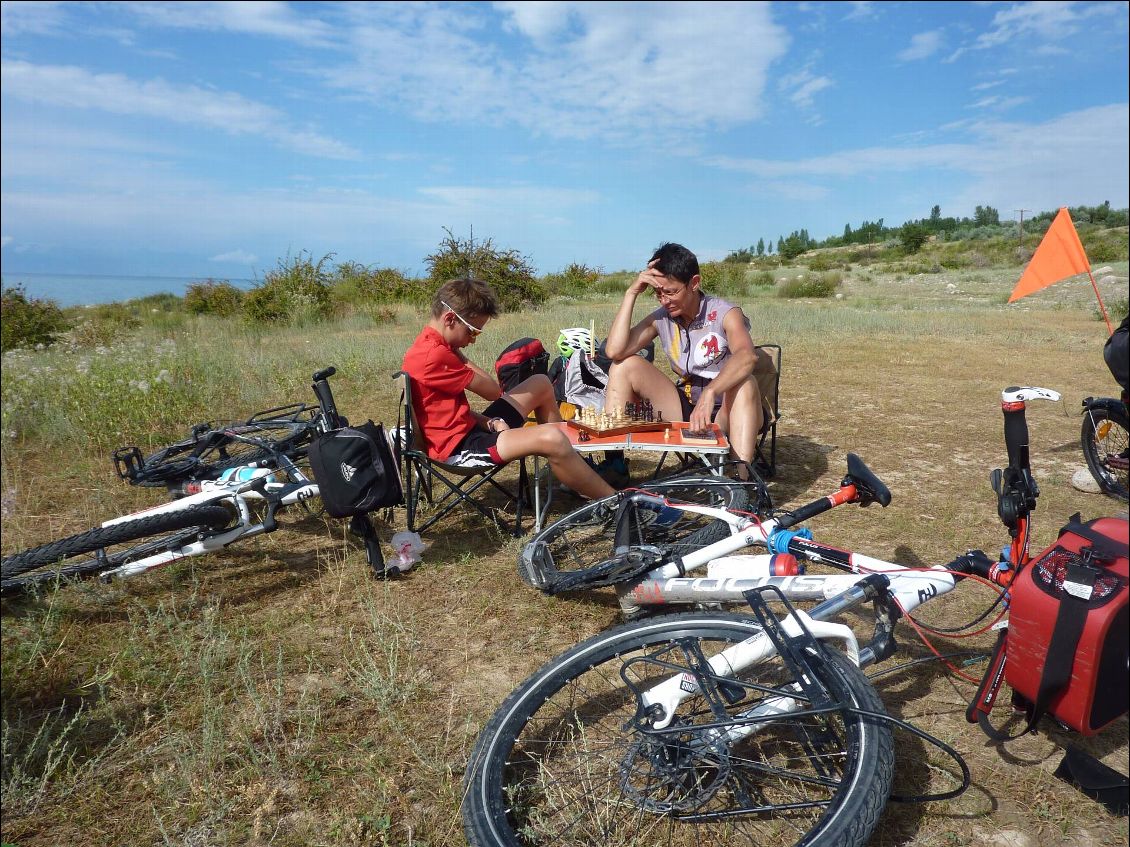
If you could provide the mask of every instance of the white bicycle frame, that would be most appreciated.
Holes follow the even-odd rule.
[[[769,585],[776,586],[790,600],[826,600],[839,595],[860,579],[850,575],[739,576],[715,576],[709,572],[716,569],[756,572],[765,569],[772,558],[771,554],[738,556],[730,555],[748,547],[768,547],[768,540],[780,527],[774,518],[760,522],[714,507],[672,503],[669,507],[700,514],[730,524],[731,536],[682,556],[681,564],[666,564],[652,571],[642,580],[617,588],[622,609],[628,615],[641,607],[673,603],[744,603],[744,591]],[[954,582],[948,571],[940,569],[938,573],[925,574],[917,572],[892,581],[891,591],[906,609],[920,604],[922,591],[932,596],[952,590]],[[851,570],[861,575],[908,570],[905,566],[857,553],[849,553]],[[707,567],[708,575],[704,577],[685,577],[684,573]],[[809,549],[805,556],[811,561],[821,561],[818,549]]]
[[[102,578],[125,577],[150,570],[177,560],[213,552],[243,538],[259,535],[268,531],[267,522],[257,521],[249,504],[253,501],[273,500],[280,506],[297,504],[319,496],[318,485],[307,479],[293,463],[276,469],[248,465],[233,469],[216,481],[201,481],[200,492],[163,504],[104,522],[103,528],[155,515],[172,513],[205,504],[222,503],[230,508],[237,522],[230,528],[200,537],[175,550],[169,550],[139,559],[103,573]],[[296,481],[280,482],[272,479],[281,469]]]
[[[774,518],[759,522],[712,506],[665,504],[729,523],[732,535],[684,556],[679,564],[666,564],[620,592],[621,605],[627,611],[638,609],[641,602],[651,605],[668,602],[745,602],[744,591],[773,585],[788,600],[824,600],[807,613],[797,610],[780,621],[786,636],[796,637],[803,626],[819,641],[842,640],[845,654],[860,667],[874,663],[878,658],[870,647],[860,650],[851,628],[828,620],[868,599],[869,593],[858,586],[870,574],[883,574],[888,581],[886,590],[905,615],[922,604],[952,591],[958,579],[943,566],[920,570],[853,552],[839,551],[839,564],[847,563],[854,574],[686,578],[683,573],[714,564],[743,548],[760,545],[770,549],[770,540],[780,526]],[[709,659],[711,672],[720,676],[733,675],[778,654],[773,642],[763,631],[725,649]],[[692,676],[681,673],[658,684],[642,694],[642,710],[658,707],[653,727],[660,731],[671,723],[681,702],[699,691]],[[744,723],[727,730],[727,738],[732,742],[755,732],[761,722],[775,715],[798,710],[800,703],[789,696],[768,700],[741,717]],[[1003,390],[1001,404],[1020,404],[1033,399],[1060,400],[1059,392],[1034,386]],[[820,544],[805,545],[805,559],[821,562]],[[764,565],[757,556],[748,556],[745,563],[735,562],[738,570]]]

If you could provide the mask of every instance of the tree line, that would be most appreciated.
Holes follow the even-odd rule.
[[[908,221],[896,227],[887,227],[883,218],[873,221],[864,221],[854,229],[850,223],[845,224],[842,235],[819,240],[811,238],[806,228],[775,239],[759,238],[756,244],[733,251],[726,256],[725,262],[750,262],[756,258],[775,254],[790,261],[808,250],[853,245],[872,245],[898,237],[911,253],[932,237],[948,240],[964,237],[980,228],[1002,226],[999,211],[991,206],[976,206],[973,217],[942,217],[940,205],[933,205],[929,217]],[[1130,223],[1130,209],[1111,209],[1110,201],[1100,205],[1068,207],[1073,220],[1111,227],[1126,226]],[[1023,221],[1028,232],[1044,232],[1059,211],[1040,211]]]

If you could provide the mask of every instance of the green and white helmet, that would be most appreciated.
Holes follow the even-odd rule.
[[[592,336],[588,328],[581,327],[561,329],[557,341],[557,348],[562,356],[568,358],[573,352],[578,350],[586,352],[590,351],[592,343]]]

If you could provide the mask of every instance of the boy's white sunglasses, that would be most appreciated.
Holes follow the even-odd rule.
[[[483,329],[476,327],[470,323],[448,304],[444,301],[440,300],[441,304],[453,314],[469,331],[472,337],[478,337],[483,331]]]

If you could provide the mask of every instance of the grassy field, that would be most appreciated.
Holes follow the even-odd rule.
[[[507,693],[546,659],[618,621],[612,592],[548,599],[520,583],[513,564],[521,541],[502,536],[474,516],[451,515],[432,530],[422,566],[398,582],[375,582],[340,521],[290,520],[275,534],[122,583],[71,587],[2,609],[3,842],[19,845],[463,845],[459,813],[461,778],[475,736]],[[904,562],[938,563],[972,547],[994,553],[1006,541],[987,482],[988,471],[1005,463],[998,392],[1007,385],[1038,384],[1063,392],[1061,404],[1033,404],[1029,417],[1034,469],[1042,491],[1032,547],[1042,550],[1074,511],[1090,517],[1125,511],[1119,502],[1073,489],[1069,478],[1081,466],[1079,400],[1115,390],[1100,353],[1106,334],[1087,280],[1067,282],[1006,307],[1016,272],[989,268],[925,274],[867,269],[845,273],[839,298],[800,302],[757,291],[744,300],[757,340],[784,346],[778,474],[769,487],[776,504],[801,503],[836,487],[849,451],[862,455],[895,493],[889,509],[841,509],[812,523],[818,540]],[[235,322],[195,317],[172,335],[148,328],[115,347],[63,349],[5,355],[2,446],[3,550],[7,554],[157,501],[155,492],[130,489],[112,474],[109,453],[123,444],[153,447],[200,420],[239,415],[294,399],[311,399],[308,376],[323,365],[336,364],[338,405],[353,419],[396,420],[391,376],[422,320],[402,305],[387,324],[359,318],[311,329],[252,332]],[[973,787],[955,801],[890,806],[870,844],[1009,847],[1126,845],[1128,826],[1053,777],[1065,742],[1074,741],[1124,774],[1128,769],[1127,719],[1094,739],[1073,739],[1044,722],[1041,732],[997,748],[963,718],[973,687],[934,662],[876,677],[886,708],[956,746],[972,768]],[[500,316],[469,353],[484,365],[517,336],[533,335],[552,343],[559,328],[593,320],[605,329],[617,305],[613,298],[550,303],[533,313]],[[898,785],[940,790],[952,786],[952,765],[908,742],[897,775]],[[953,624],[973,617],[990,599],[987,590],[970,585],[922,610],[928,622]],[[1101,282],[1104,299],[1126,303],[1127,267],[1122,261]],[[899,630],[902,651],[884,669],[927,654],[909,628]],[[988,636],[937,644],[943,652],[991,647]],[[404,521],[379,527],[386,540]]]

